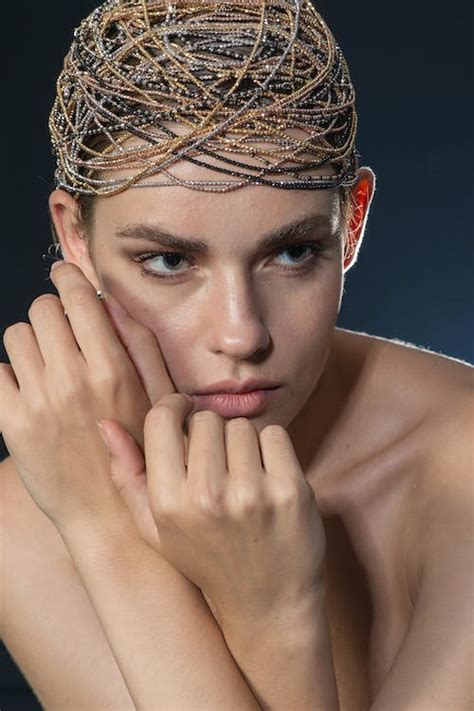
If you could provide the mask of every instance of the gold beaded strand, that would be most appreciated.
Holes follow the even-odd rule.
[[[131,187],[180,184],[196,189],[224,192],[252,183],[284,188],[319,189],[354,184],[357,170],[355,93],[344,57],[327,25],[309,0],[235,0],[231,2],[176,0],[107,0],[76,28],[74,40],[57,83],[57,94],[49,122],[53,150],[57,156],[56,185],[76,194],[112,195]],[[197,181],[180,179],[169,170],[181,158],[232,177],[221,181]],[[337,173],[329,175],[315,174],[316,168],[332,164]],[[171,127],[177,124],[186,130],[178,133]]]

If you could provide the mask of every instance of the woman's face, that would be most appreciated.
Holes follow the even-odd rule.
[[[263,414],[250,418],[259,431],[272,422],[287,427],[305,405],[325,366],[342,296],[342,242],[344,234],[338,190],[296,191],[251,185],[229,193],[209,193],[178,187],[131,188],[115,196],[97,199],[89,253],[102,289],[114,296],[134,318],[155,332],[171,379],[177,391],[193,394],[223,380],[271,379],[281,384]],[[199,251],[177,249],[165,240],[171,236],[202,244]],[[259,243],[272,235],[286,238],[277,247]]]

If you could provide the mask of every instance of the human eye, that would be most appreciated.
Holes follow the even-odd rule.
[[[153,278],[169,281],[177,280],[184,276],[189,269],[179,269],[180,263],[185,262],[192,264],[192,259],[179,252],[160,252],[154,251],[137,254],[131,257],[133,261],[143,264],[142,273]],[[319,241],[302,242],[291,243],[275,252],[274,256],[288,253],[293,263],[283,265],[282,268],[290,272],[309,272],[314,268],[320,255],[327,247]],[[150,264],[161,261],[162,271],[150,267]],[[295,251],[297,256],[294,256]]]
[[[298,242],[292,243],[287,245],[274,254],[279,255],[286,253],[290,254],[290,259],[293,260],[293,264],[286,264],[282,268],[291,271],[302,271],[309,272],[316,264],[321,254],[325,251],[326,247],[323,243],[316,241],[304,242],[306,243]],[[297,256],[294,256],[295,252]]]
[[[142,272],[154,278],[170,280],[181,276],[187,270],[178,270],[179,262],[180,260],[191,261],[185,258],[183,254],[176,252],[155,252],[157,251],[137,254],[132,257],[133,261],[144,264],[149,264],[158,260],[162,260],[162,266],[169,267],[170,271],[165,270],[161,272],[148,267],[143,267]]]

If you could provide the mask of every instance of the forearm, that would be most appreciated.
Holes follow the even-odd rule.
[[[222,629],[228,646],[261,707],[273,711],[338,711],[339,705],[332,653],[330,635],[324,599],[320,598],[309,599],[299,610],[282,611],[257,620],[226,625],[225,621],[221,620]]]
[[[260,708],[229,652],[221,632],[200,591],[150,548],[129,527],[112,526],[105,530],[92,524],[63,537],[96,611],[136,708],[152,711],[176,709],[182,711],[203,709],[254,710]]]

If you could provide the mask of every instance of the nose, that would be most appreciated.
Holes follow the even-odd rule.
[[[209,309],[211,316],[208,322],[211,328],[210,337],[212,350],[216,353],[222,353],[236,360],[249,358],[257,353],[267,349],[270,341],[270,334],[261,317],[261,308],[258,303],[251,284],[244,274],[234,272],[220,279],[214,286],[209,295]]]

